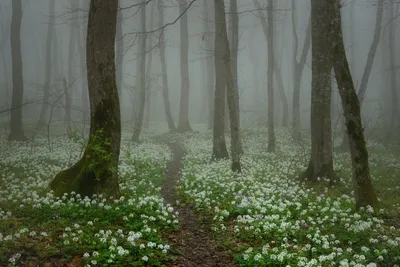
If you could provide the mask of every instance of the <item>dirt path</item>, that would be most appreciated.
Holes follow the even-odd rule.
[[[181,161],[185,151],[176,143],[171,143],[164,140],[170,147],[173,153],[173,160],[168,163],[167,170],[168,177],[164,182],[162,189],[162,194],[166,202],[171,204],[179,213],[179,218],[180,230],[170,236],[170,240],[176,248],[178,248],[182,253],[173,264],[173,266],[196,267],[202,266],[206,267],[211,266],[234,266],[232,257],[225,251],[217,247],[211,233],[211,229],[206,225],[201,224],[197,221],[197,217],[194,211],[188,207],[177,206],[175,201],[180,199],[179,198],[176,191],[176,187],[178,183],[181,167]]]

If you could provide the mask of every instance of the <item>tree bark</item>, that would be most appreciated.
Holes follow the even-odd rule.
[[[215,20],[215,26],[216,38],[219,44],[215,46],[218,51],[215,55],[221,63],[225,73],[221,78],[225,79],[226,86],[228,94],[227,98],[230,116],[231,144],[232,171],[239,172],[241,171],[240,158],[240,149],[238,113],[239,113],[234,85],[234,80],[232,72],[232,65],[230,51],[230,46],[228,40],[226,21],[225,7],[224,0],[214,0]],[[219,77],[216,74],[217,81]]]
[[[89,119],[89,105],[87,80],[86,53],[86,42],[85,38],[82,37],[82,32],[85,33],[84,25],[80,24],[79,26],[78,33],[78,41],[80,53],[80,60],[81,82],[81,106],[83,114],[82,113],[82,118],[84,122]],[[89,0],[83,0],[80,9],[81,16],[84,16],[85,12],[88,8],[88,4],[87,1]]]
[[[122,10],[118,10],[117,19],[116,38],[115,43],[116,41],[116,79],[119,97],[121,100],[122,98],[122,94],[123,74],[123,64],[124,54],[123,56],[124,50],[124,38],[123,34],[122,25],[123,19]]]
[[[192,131],[189,121],[189,92],[190,82],[189,77],[188,54],[188,46],[189,42],[188,31],[188,20],[186,8],[187,6],[186,0],[178,0],[179,4],[179,8],[180,14],[183,14],[180,19],[180,60],[181,82],[181,96],[180,100],[179,121],[177,131],[181,132]]]
[[[43,101],[40,114],[38,123],[37,128],[39,130],[44,126],[47,114],[48,109],[50,92],[51,74],[52,49],[52,44],[54,31],[55,15],[54,16],[55,8],[55,1],[50,0],[49,11],[49,16],[47,32],[46,47],[45,73],[45,80],[43,90],[44,94],[43,97]]]
[[[82,159],[70,168],[60,172],[49,185],[57,197],[73,191],[82,195],[90,197],[94,194],[102,194],[106,197],[118,198],[120,194],[118,182],[118,165],[121,135],[120,110],[115,72],[115,42],[117,11],[118,1],[100,0],[91,0],[89,14],[87,37],[87,60],[88,82],[90,104],[91,124],[89,140]]]
[[[139,106],[138,110],[134,125],[133,134],[133,138],[132,138],[134,142],[139,142],[139,140],[143,124],[146,95],[146,35],[144,34],[146,31],[146,4],[145,0],[142,0],[140,8],[141,18],[141,30],[142,34],[140,36],[139,59],[138,78],[137,76],[138,84],[137,88],[138,92],[137,96],[139,100],[136,102]]]
[[[5,47],[8,40],[7,36],[11,36],[7,33],[5,24],[3,20],[1,20],[1,36],[5,36],[3,37],[0,43],[0,53],[2,60],[2,65],[4,73],[4,81],[5,91],[4,89],[5,95],[5,109],[8,110],[10,106],[8,105],[10,104],[9,87],[8,79],[7,64],[5,54]],[[0,18],[3,18],[2,6],[0,4]]]
[[[311,0],[311,15],[312,61],[312,83],[311,106],[311,157],[309,163],[308,168],[301,178],[307,178],[312,181],[325,177],[329,178],[332,182],[336,179],[333,170],[332,142],[331,121],[331,77],[332,63],[329,57],[330,44],[326,34],[326,27],[331,23],[330,10],[330,1]]]
[[[22,121],[22,106],[24,86],[23,79],[23,70],[21,50],[21,40],[20,36],[22,16],[22,5],[21,0],[12,0],[12,10],[11,31],[10,35],[11,45],[12,69],[12,76],[13,88],[12,97],[10,129],[9,140],[26,141],[27,139],[24,134],[23,126]]]
[[[275,152],[276,141],[274,125],[274,89],[273,85],[274,65],[274,33],[273,28],[274,30],[273,5],[273,0],[268,0],[267,11],[267,17],[269,21],[268,24],[268,36],[269,40],[267,44],[268,48],[268,69],[267,73],[268,93],[268,152]]]
[[[225,119],[226,91],[226,70],[224,67],[224,53],[226,53],[224,45],[222,23],[226,23],[224,13],[220,13],[221,6],[220,0],[214,0],[215,33],[214,43],[215,42],[214,48],[215,80],[214,112],[213,127],[213,144],[212,159],[227,159],[229,156],[226,145],[225,136],[225,128],[224,123]]]
[[[292,27],[294,39],[294,43],[293,64],[294,70],[293,75],[294,85],[292,105],[292,133],[294,141],[302,141],[301,135],[300,114],[300,93],[302,76],[304,68],[310,48],[311,40],[311,18],[309,21],[307,28],[301,55],[299,60],[297,60],[298,42],[298,36],[296,30],[296,7],[295,0],[292,0]]]
[[[166,118],[168,125],[169,130],[171,131],[175,131],[175,125],[171,114],[169,96],[168,81],[167,70],[167,66],[165,56],[165,48],[164,31],[162,31],[159,37],[159,42],[161,67],[162,71],[162,79],[163,87],[162,91]],[[158,0],[157,4],[159,16],[159,27],[163,27],[164,25],[164,16],[162,8],[162,4],[163,0]]]
[[[242,143],[240,137],[240,106],[238,78],[238,57],[239,35],[239,17],[238,13],[237,0],[231,0],[230,3],[231,25],[230,29],[231,33],[230,51],[231,61],[231,65],[233,84],[233,90],[236,108],[237,112],[237,116],[236,120],[238,124],[239,134],[239,139],[238,143],[239,147],[239,151],[242,155],[243,151]],[[229,91],[227,96],[229,99]]]
[[[349,139],[350,151],[352,162],[355,197],[357,210],[368,205],[375,208],[377,203],[377,199],[373,187],[370,174],[368,160],[368,154],[362,124],[360,110],[360,103],[355,89],[345,51],[343,40],[341,23],[340,4],[339,0],[327,1],[332,6],[328,9],[334,13],[330,16],[334,19],[331,25],[332,29],[330,33],[332,48],[331,49],[331,55],[343,107],[346,122],[346,126]],[[329,25],[324,29],[329,29]]]

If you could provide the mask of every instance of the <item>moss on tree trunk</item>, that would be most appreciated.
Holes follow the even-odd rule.
[[[89,14],[87,38],[87,52],[88,84],[90,103],[91,126],[89,140],[83,156],[77,163],[70,168],[60,172],[50,184],[50,188],[55,191],[55,195],[59,196],[74,191],[84,196],[90,196],[101,193],[108,197],[119,197],[118,172],[118,165],[121,135],[120,108],[116,83],[114,53],[117,10],[118,1],[98,0],[91,0]]]

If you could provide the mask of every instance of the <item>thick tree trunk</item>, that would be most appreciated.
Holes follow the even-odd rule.
[[[211,6],[213,1],[205,0],[203,2],[204,13],[203,32],[204,30],[203,36],[206,43],[206,48],[207,56],[206,60],[207,70],[207,82],[208,104],[208,128],[210,131],[213,127],[214,105],[215,74],[214,65],[214,57],[213,53],[214,49],[214,37],[211,31],[210,20],[212,10]]]
[[[139,60],[139,64],[137,80],[138,81],[137,85],[137,93],[138,101],[136,102],[139,106],[136,115],[137,115],[135,120],[133,132],[133,138],[132,138],[134,142],[139,142],[141,132],[144,118],[144,114],[146,95],[146,52],[146,36],[143,32],[146,32],[146,4],[145,0],[142,0],[140,8],[141,18],[141,31],[143,34],[140,35]]]
[[[274,30],[273,5],[273,0],[268,0],[267,11],[268,25],[268,36],[269,40],[267,45],[268,47],[268,69],[267,73],[268,95],[268,152],[275,152],[276,141],[274,125],[274,89],[273,85],[274,65],[274,35],[273,28]]]
[[[39,118],[37,129],[41,129],[45,125],[49,104],[50,89],[51,81],[51,73],[52,51],[52,44],[54,31],[55,15],[54,16],[55,10],[55,1],[51,0],[49,8],[49,16],[47,32],[46,49],[45,72],[45,79],[43,91],[44,93],[43,97],[43,101]]]
[[[168,127],[170,131],[174,131],[175,129],[175,125],[171,114],[169,96],[168,81],[167,70],[167,66],[165,56],[165,48],[164,31],[160,34],[159,38],[159,42],[161,67],[162,71],[162,79],[163,87],[162,91],[165,111],[166,118],[168,125]],[[164,17],[162,7],[162,0],[158,0],[157,4],[159,16],[159,27],[163,27],[164,25]]]
[[[332,47],[331,54],[339,90],[341,97],[349,140],[350,150],[352,160],[354,187],[357,209],[368,206],[375,208],[377,203],[377,199],[373,187],[369,170],[368,153],[364,136],[360,111],[360,103],[353,82],[345,51],[342,34],[340,8],[340,1],[331,1],[329,10],[333,12],[332,16],[334,19],[331,25],[332,29],[330,33]],[[329,24],[325,26],[329,29]]]
[[[22,5],[21,0],[12,0],[12,10],[11,31],[10,35],[11,45],[12,69],[12,75],[13,89],[12,96],[10,128],[9,140],[26,141],[27,139],[24,134],[23,126],[22,121],[22,106],[24,86],[23,81],[23,69],[22,65],[21,44],[20,33],[21,29],[22,13]]]
[[[293,65],[294,69],[293,76],[294,82],[294,86],[292,104],[292,133],[294,141],[301,141],[300,109],[300,93],[302,76],[304,68],[310,48],[311,40],[311,18],[309,21],[307,29],[303,47],[301,55],[299,60],[297,60],[298,42],[298,37],[296,29],[296,7],[295,0],[292,0],[292,26],[294,41]]]
[[[214,48],[215,78],[214,117],[213,122],[213,144],[212,159],[224,159],[229,158],[229,156],[226,145],[225,136],[225,128],[224,126],[226,98],[226,70],[224,67],[224,55],[226,54],[223,37],[222,23],[226,23],[224,13],[220,13],[221,6],[220,0],[214,0],[215,33],[214,43],[215,42]]]
[[[360,87],[357,94],[361,107],[362,106],[366,93],[370,75],[375,57],[375,56],[380,39],[382,26],[382,21],[384,6],[384,0],[379,0],[377,4],[377,10],[375,24],[375,28],[373,40],[368,53],[367,60],[361,80]],[[348,135],[344,132],[342,144],[338,147],[337,151],[348,151],[349,145]]]
[[[311,0],[311,16],[312,24],[311,28],[312,44],[312,84],[311,107],[311,157],[309,163],[308,168],[301,178],[307,178],[313,181],[325,177],[329,178],[332,183],[335,178],[333,170],[332,145],[331,120],[330,108],[331,106],[331,76],[332,64],[328,54],[330,47],[329,40],[326,36],[326,27],[331,23],[331,19],[329,11],[330,1]]]
[[[240,106],[238,78],[238,58],[239,36],[239,17],[238,13],[237,0],[231,0],[230,3],[231,25],[230,29],[231,33],[230,50],[231,61],[231,65],[233,84],[233,90],[235,101],[236,108],[237,112],[237,116],[236,120],[238,124],[239,133],[240,131]],[[244,153],[243,152],[242,144],[240,138],[240,134],[238,144],[240,153]],[[229,90],[227,93],[228,99],[229,97]]]
[[[9,34],[6,30],[6,26],[3,20],[1,20],[1,33],[0,33],[4,38],[1,39],[0,44],[0,55],[2,59],[2,66],[4,73],[4,83],[5,89],[4,91],[5,95],[4,100],[5,98],[5,109],[8,110],[10,106],[8,105],[10,104],[9,87],[8,79],[7,64],[5,54],[5,46],[9,39],[5,36],[9,36]],[[0,4],[0,18],[3,18],[2,6]]]
[[[123,74],[123,64],[124,54],[123,56],[124,50],[124,38],[123,34],[122,25],[123,19],[122,10],[119,10],[117,16],[116,41],[115,39],[116,45],[116,81],[118,90],[119,98],[122,99],[122,94]]]
[[[106,197],[119,198],[118,165],[121,135],[120,109],[115,74],[115,44],[117,9],[118,1],[100,0],[91,0],[89,14],[87,38],[87,62],[91,120],[90,137],[82,159],[70,168],[63,171],[56,175],[50,186],[57,196],[74,191],[82,195],[90,197],[94,194],[102,194]]]
[[[86,40],[85,36],[86,32],[85,26],[87,25],[81,23],[79,27],[78,41],[80,50],[80,59],[81,81],[81,105],[83,113],[83,121],[89,120],[89,107],[88,84],[87,72],[86,57]],[[85,16],[86,14],[85,10],[89,10],[90,0],[81,0],[80,10],[81,16]]]
[[[189,92],[190,82],[189,77],[188,54],[188,46],[189,42],[188,31],[188,20],[186,8],[187,6],[186,0],[179,0],[179,8],[180,14],[183,14],[180,19],[180,57],[181,91],[180,104],[179,117],[179,121],[177,129],[180,132],[192,131],[189,121]]]
[[[231,141],[232,170],[239,172],[241,171],[240,160],[239,130],[238,115],[239,109],[238,111],[236,96],[234,86],[234,79],[232,73],[232,65],[226,23],[225,5],[223,0],[214,0],[216,41],[215,50],[215,58],[219,65],[216,64],[216,72],[220,67],[223,72],[221,76],[216,73],[217,83],[220,78],[225,80],[224,89],[226,84],[226,86],[228,93],[228,102],[230,117]],[[225,94],[220,96],[223,100],[225,98]],[[216,88],[217,91],[220,88]]]

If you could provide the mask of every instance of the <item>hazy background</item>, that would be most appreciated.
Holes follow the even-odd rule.
[[[251,125],[264,116],[262,109],[257,113],[252,112],[258,107],[267,105],[266,98],[267,44],[258,18],[252,0],[238,0],[239,14],[239,88],[242,126]],[[24,0],[23,5],[23,13],[21,33],[24,87],[24,102],[42,100],[45,71],[45,56],[47,27],[49,12],[49,0]],[[345,1],[343,8],[343,22],[344,38],[355,84],[359,85],[366,61],[369,47],[373,38],[376,14],[376,1],[368,0],[354,0],[354,9],[351,8],[353,1]],[[203,1],[199,0],[188,10],[189,36],[189,46],[190,100],[189,111],[190,121],[194,123],[205,123],[207,119],[206,104],[205,100],[207,95],[204,60],[208,56],[213,56],[204,47],[202,40],[203,26]],[[370,77],[362,114],[365,120],[377,121],[382,114],[390,114],[390,89],[388,79],[389,72],[387,58],[387,24],[393,20],[389,16],[388,8],[395,8],[395,5],[385,8],[382,26],[382,34]],[[293,88],[293,70],[292,65],[293,41],[290,0],[278,0],[276,9],[275,54],[281,69],[285,91],[291,111]],[[124,60],[124,85],[121,100],[122,118],[125,123],[132,122],[132,87],[135,83],[137,48],[134,34],[139,28],[140,16],[136,8],[121,11],[124,17],[123,26],[125,55]],[[180,88],[179,35],[179,21],[165,29],[165,37],[167,41],[166,54],[172,116],[177,120],[179,109]],[[56,29],[59,47],[58,51],[62,72],[67,76],[69,54],[68,49],[70,34],[69,30],[71,19],[77,19],[81,25],[80,32],[82,38],[86,38],[86,19],[70,9],[69,0],[56,0]],[[10,106],[12,89],[11,74],[11,57],[9,37],[9,30],[11,18],[11,0],[0,0],[2,8],[1,22],[7,32],[7,36],[1,35],[0,39],[8,38],[3,52],[6,68],[0,63],[0,111]],[[160,77],[152,86],[151,109],[151,122],[164,122],[165,118],[161,92],[161,70],[158,49],[153,49],[151,75]],[[303,73],[301,92],[301,126],[308,127],[310,119],[311,75],[311,51]],[[297,0],[297,31],[299,39],[299,55],[303,45],[305,32],[310,14],[310,0]],[[23,120],[38,120],[41,102],[23,106]],[[168,6],[164,9],[165,15],[165,23],[173,22],[179,14],[177,1],[165,1]],[[71,89],[74,105],[80,105],[81,89],[81,81],[77,80]],[[151,3],[147,7],[147,30],[158,28],[158,20],[157,9],[152,24],[150,20]],[[75,67],[74,76],[78,78],[82,72],[79,58],[83,55],[77,50],[73,58]],[[259,82],[262,98],[256,95],[254,76],[256,69],[259,73]],[[277,117],[281,117],[279,95],[275,92]],[[259,67],[255,67],[251,60],[251,53],[257,55]],[[334,87],[334,106],[340,105],[337,91]],[[120,0],[120,7],[129,6],[133,1]],[[8,122],[9,113],[4,113],[0,118],[4,122]],[[153,45],[157,44],[159,32],[155,32],[153,38]],[[398,21],[394,20],[397,36],[398,32]],[[225,0],[227,12],[229,8],[229,2]],[[79,113],[74,112],[73,117],[79,118]],[[80,0],[81,5],[90,1]],[[281,89],[275,83],[275,91]],[[397,39],[394,47],[399,47]]]

